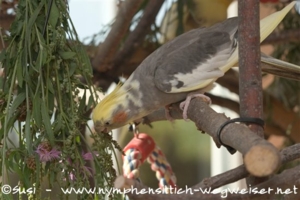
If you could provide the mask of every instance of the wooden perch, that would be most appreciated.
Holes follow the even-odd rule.
[[[262,177],[267,176],[274,173],[277,169],[280,163],[279,154],[276,148],[271,144],[262,138],[252,133],[247,126],[240,124],[228,124],[223,130],[221,134],[221,138],[224,143],[234,148],[240,152],[245,156],[245,165],[248,171],[252,174],[256,176]],[[203,101],[196,98],[191,101],[190,106],[188,110],[188,117],[195,123],[199,130],[203,131],[210,135],[214,140],[217,146],[220,147],[217,137],[217,129],[225,122],[229,119],[223,114],[218,114]],[[146,123],[165,119],[165,114],[163,110],[159,110],[145,117]],[[177,103],[176,105],[172,105],[172,109],[170,111],[171,116],[175,119],[182,119],[182,112]]]
[[[195,188],[210,188],[215,189],[227,184],[229,184],[237,181],[248,176],[249,174],[245,167],[245,165],[240,165],[240,166],[220,174],[212,177],[206,178],[203,180],[198,184],[192,187]],[[280,157],[282,165],[294,160],[300,158],[300,144],[296,144],[291,146],[287,147],[281,151],[280,152]]]
[[[212,191],[217,188],[224,185],[231,183],[246,177],[250,174],[246,170],[245,166],[242,165],[238,167],[218,175],[205,179],[201,182],[193,187],[189,190],[185,193],[179,194],[150,194],[145,192],[149,191],[149,187],[145,186],[137,181],[120,176],[115,180],[115,188],[122,189],[127,189],[129,198],[134,200],[139,199],[160,199],[164,200],[173,199],[179,200],[184,199],[221,199],[221,194],[203,194],[200,192],[196,192],[200,188],[204,189],[208,188]],[[284,191],[289,188],[294,189],[293,183],[296,183],[297,177],[295,175],[299,174],[299,167],[295,167],[295,168],[285,171],[281,174],[275,176],[271,179],[266,182],[260,184],[256,186],[259,190],[270,188],[274,188],[273,192],[277,192],[276,191],[278,187]],[[295,145],[288,147],[284,149],[280,152],[280,159],[282,160],[282,164],[285,164],[300,157],[300,144],[295,144]],[[262,194],[256,195],[242,194],[236,195],[228,194],[228,198],[241,199],[252,199],[267,198],[269,194]],[[136,193],[144,191],[144,195],[136,195]],[[195,191],[192,196],[188,191]],[[129,193],[129,189],[133,189],[132,193]]]

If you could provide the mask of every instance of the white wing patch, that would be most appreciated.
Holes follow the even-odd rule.
[[[182,73],[180,72],[174,75],[172,80],[168,81],[172,86],[170,93],[185,92],[200,89],[205,87],[216,80],[218,78],[224,75],[224,73],[220,68],[226,64],[229,57],[230,57],[232,49],[228,48],[218,52],[218,53],[209,59],[205,60],[207,61],[203,63],[201,63],[194,69],[189,73]],[[179,82],[183,83],[183,85],[179,87],[178,86]]]

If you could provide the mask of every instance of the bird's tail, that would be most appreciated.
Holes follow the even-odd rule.
[[[266,17],[260,21],[260,42],[261,42],[266,39],[266,37],[270,35],[273,31],[283,19],[289,11],[293,8],[296,3],[296,1],[292,1],[291,3],[281,10],[274,13]]]
[[[261,57],[261,67],[262,71],[268,73],[276,75],[282,77],[297,80],[299,81],[300,79],[300,66],[293,64],[268,56],[264,54],[262,54]]]
[[[294,1],[281,10],[274,13],[268,16],[261,20],[260,21],[260,41],[262,42],[278,25],[286,15],[294,6],[297,3]],[[223,72],[225,72],[238,63],[238,48],[236,48],[229,59],[228,58],[227,64],[220,68]]]

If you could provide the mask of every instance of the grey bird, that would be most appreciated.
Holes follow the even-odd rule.
[[[203,94],[212,88],[214,82],[238,62],[238,40],[237,36],[238,26],[238,18],[234,17],[224,21],[208,28],[201,28],[190,31],[181,35],[165,44],[158,49],[146,58],[125,82],[123,85],[118,85],[115,90],[103,99],[95,108],[92,116],[96,130],[106,132],[133,122],[143,117],[160,108],[165,107],[173,103],[183,101],[180,105],[183,110],[183,117],[187,119],[187,109],[189,105],[189,101],[194,97],[200,97],[210,103],[210,99]],[[262,41],[273,31],[284,17],[296,3],[292,2],[282,10],[272,14],[260,21],[260,35]],[[263,55],[261,61],[266,63],[267,66],[271,65],[283,67],[284,71],[288,68],[300,73],[300,67],[295,65],[274,59]]]

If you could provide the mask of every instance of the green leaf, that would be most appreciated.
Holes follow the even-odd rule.
[[[93,97],[93,95],[90,95],[87,106],[88,108],[92,107],[96,105],[96,103]]]
[[[21,35],[21,31],[24,25],[23,21],[19,20],[18,13],[17,14],[16,19],[14,21],[11,25],[11,36],[17,36]],[[21,7],[19,6],[21,2],[20,1],[18,5],[18,9]]]
[[[86,90],[84,90],[84,92],[82,96],[81,101],[80,101],[78,109],[79,113],[83,113],[84,109],[85,111],[86,103]]]
[[[47,87],[49,91],[53,94],[54,94],[54,88],[51,80],[49,79],[51,78],[47,78]]]
[[[40,47],[42,44],[43,49],[45,49],[46,51],[47,47],[46,42],[44,38],[44,37],[41,32],[37,29],[36,33],[37,33],[39,41],[38,45],[39,43]]]
[[[56,120],[54,124],[54,133],[60,132],[59,131],[62,127],[62,119],[61,114],[59,114],[56,116]]]
[[[42,126],[42,122],[41,109],[41,97],[40,99],[37,95],[34,99],[33,104],[33,112],[32,110],[33,117],[37,126],[40,127]]]
[[[34,68],[38,73],[39,71],[47,61],[47,49],[43,42],[44,42],[45,41],[41,41],[42,43],[39,44],[39,48],[40,46],[37,59],[36,67]],[[39,36],[40,34],[39,38],[43,40],[41,35],[38,31]]]
[[[18,164],[14,161],[13,161],[10,166],[12,167],[13,171],[17,173],[19,175],[23,174],[22,173],[22,171],[20,169]]]
[[[41,111],[43,123],[45,127],[45,131],[48,137],[49,141],[52,144],[50,145],[54,145],[54,137],[53,130],[52,130],[50,118],[48,113],[48,109],[47,109],[44,101],[42,101],[41,107]]]
[[[41,165],[42,164],[39,160],[39,155],[37,154],[35,154],[36,168],[37,169],[36,176],[37,183],[38,183],[40,179],[42,174]]]
[[[16,76],[17,82],[20,88],[22,88],[23,84],[23,79],[24,81],[23,74],[23,67],[25,66],[22,66],[20,59],[17,59],[16,62],[16,66],[14,67],[18,68],[16,70]],[[21,54],[25,53],[23,52],[23,50]]]
[[[53,112],[54,111],[55,101],[54,94],[52,93],[48,93],[48,110]]]
[[[76,54],[75,52],[70,51],[64,52],[60,51],[59,54],[62,58],[66,60],[66,59],[70,59],[74,57]]]
[[[23,169],[22,168],[22,173],[23,179],[20,180],[23,181],[24,187],[27,188],[32,187],[31,179],[30,179],[25,175],[30,174],[31,171],[30,170],[27,166],[26,168],[26,165],[22,165]]]
[[[54,27],[56,27],[58,19],[59,19],[59,11],[56,5],[55,1],[53,1],[52,7],[50,13],[49,24],[53,26]]]
[[[3,77],[0,77],[0,88],[5,91],[5,81]],[[4,105],[4,104],[0,106],[1,111],[3,110],[1,109]]]
[[[78,144],[80,144],[80,136],[76,136],[75,139]]]
[[[69,77],[71,77],[74,73],[77,68],[77,64],[73,62],[69,64],[69,70],[68,74],[69,72]]]
[[[52,171],[50,171],[50,174],[49,181],[51,185],[51,186],[55,184],[56,177],[57,177],[55,173]]]
[[[16,120],[16,116],[13,116],[9,118],[6,124],[6,125],[8,132],[9,133],[3,133],[5,134],[9,134],[11,130],[14,126]]]
[[[32,135],[35,134],[37,134],[32,132],[31,131],[30,126],[31,128],[31,123],[29,122],[31,122],[30,118],[31,120],[31,115],[30,111],[27,111],[26,117],[25,128],[25,132],[26,144],[26,148],[30,154],[33,152],[32,145]]]
[[[25,98],[26,97],[24,91],[23,93],[19,93],[15,99],[14,100],[12,104],[10,109],[9,110],[8,114],[9,114],[8,116],[9,118],[12,117],[13,113],[15,112],[22,102],[24,102]]]
[[[44,170],[42,171],[44,171],[43,175],[45,175],[49,173],[51,169],[50,167],[51,167],[50,163],[48,161],[44,166]]]
[[[41,3],[39,5],[31,15],[31,16],[26,27],[26,39],[29,39],[31,34],[32,34],[33,26],[42,8],[45,4],[44,0],[43,2],[42,0]]]
[[[6,49],[3,49],[0,53],[0,62],[3,63],[3,61],[6,57],[7,56],[6,51]]]

